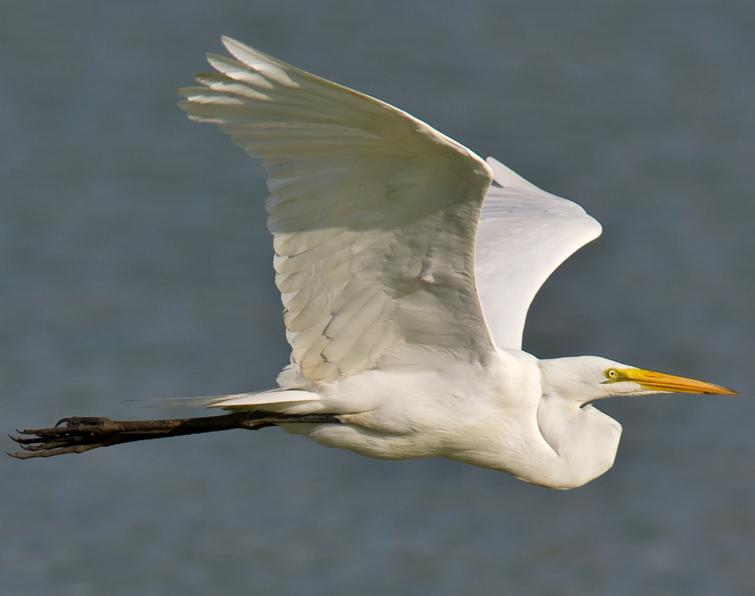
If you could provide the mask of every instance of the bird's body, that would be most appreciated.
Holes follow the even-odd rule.
[[[673,391],[731,394],[728,388],[640,369],[593,356],[540,360],[522,350],[523,325],[534,293],[565,258],[600,234],[601,228],[581,207],[535,187],[494,159],[486,160],[426,124],[391,105],[317,77],[225,37],[223,42],[233,57],[207,55],[215,73],[196,76],[201,85],[180,90],[181,106],[193,120],[216,124],[252,156],[261,159],[268,174],[268,227],[274,236],[276,283],[282,295],[286,336],[292,348],[291,362],[278,377],[278,388],[270,391],[221,396],[201,402],[208,406],[233,411],[272,412],[290,418],[266,419],[331,447],[341,447],[374,458],[441,456],[503,471],[529,482],[555,488],[579,487],[612,467],[622,426],[589,404],[602,398]],[[47,442],[54,454],[81,447],[91,429],[36,432],[42,439],[26,439],[28,444]],[[60,446],[61,434],[76,444],[68,450]]]
[[[581,485],[608,470],[613,463],[621,432],[619,424],[593,407],[562,400],[556,394],[544,400],[544,380],[540,361],[524,352],[498,349],[477,362],[448,362],[420,371],[367,371],[317,390],[317,400],[284,406],[281,411],[291,413],[338,412],[344,424],[289,425],[291,431],[305,433],[318,442],[333,447],[345,448],[370,457],[397,459],[433,456],[447,457],[475,465],[508,472],[525,481],[557,488],[569,488]]]

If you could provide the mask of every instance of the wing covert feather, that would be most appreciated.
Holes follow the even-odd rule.
[[[186,99],[179,104],[193,120],[216,124],[250,155],[261,159],[268,173],[268,226],[274,237],[276,283],[282,294],[287,339],[292,347],[291,365],[298,375],[283,374],[283,383],[332,381],[370,368],[425,363],[438,353],[474,358],[494,349],[475,290],[474,269],[475,234],[483,199],[493,173],[477,155],[411,116],[378,100],[310,74],[228,38],[222,40],[233,58],[209,54],[208,61],[217,73],[197,75],[200,86],[178,90]]]

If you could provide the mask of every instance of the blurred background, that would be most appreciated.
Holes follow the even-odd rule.
[[[219,35],[229,34],[285,60],[398,105],[485,156],[491,154],[543,188],[577,201],[604,224],[604,236],[573,258],[549,280],[530,311],[524,347],[538,356],[592,354],[734,386],[743,397],[664,396],[599,404],[626,429],[616,464],[605,476],[578,490],[560,493],[523,484],[504,474],[439,460],[380,462],[320,447],[277,430],[225,433],[104,449],[78,457],[22,462],[1,457],[0,584],[4,593],[79,595],[322,594],[721,595],[755,593],[755,454],[752,358],[755,351],[753,193],[755,118],[755,5],[750,0],[608,3],[600,0],[528,2],[204,1],[105,2],[100,1],[5,2],[0,10],[0,255],[3,278],[0,294],[2,429],[48,424],[63,416],[169,417],[198,412],[144,407],[152,398],[237,392],[269,387],[287,358],[263,205],[266,192],[261,169],[213,127],[191,124],[176,107],[175,89],[205,69],[204,51],[220,52]]]

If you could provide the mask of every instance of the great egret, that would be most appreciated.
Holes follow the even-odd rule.
[[[600,234],[602,227],[576,204],[543,191],[490,157],[488,161],[403,111],[371,97],[322,79],[224,36],[223,43],[233,58],[210,54],[207,59],[216,72],[196,76],[200,85],[179,90],[186,99],[179,104],[193,121],[215,123],[252,156],[261,159],[269,175],[268,226],[274,238],[276,283],[282,295],[286,333],[292,349],[291,363],[279,374],[275,390],[215,397],[202,402],[231,414],[193,419],[119,422],[98,418],[68,418],[54,428],[22,431],[20,458],[82,451],[115,443],[214,430],[281,425],[325,445],[343,448],[371,457],[394,459],[441,456],[510,473],[526,482],[563,489],[581,486],[612,467],[622,427],[590,404],[603,398],[673,392],[731,395],[735,392],[717,385],[646,370],[594,356],[540,360],[520,349],[527,309],[540,285],[565,258]]]

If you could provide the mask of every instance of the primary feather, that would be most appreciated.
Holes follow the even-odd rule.
[[[300,70],[227,38],[222,40],[234,59],[211,55],[208,61],[220,74],[198,76],[205,86],[181,89],[186,99],[180,105],[195,120],[217,124],[251,155],[261,158],[268,173],[268,226],[274,237],[276,282],[282,296],[287,337],[292,349],[291,362],[301,381],[331,381],[377,367],[421,363],[429,350],[443,349],[469,358],[493,349],[474,286],[474,238],[481,206],[493,172],[478,156],[413,117],[385,103]],[[283,381],[296,382],[296,376],[284,376]]]

